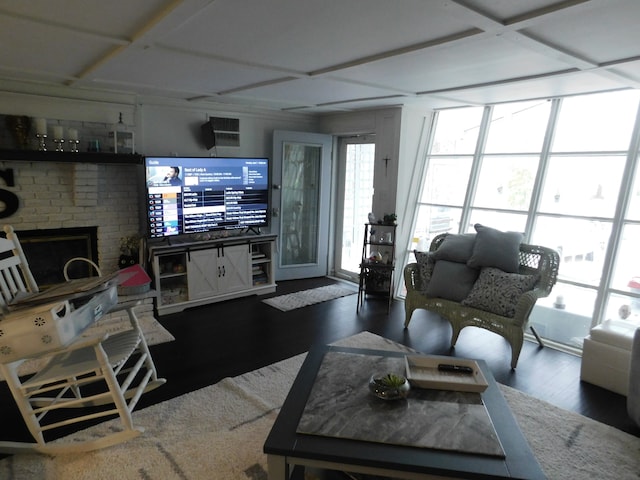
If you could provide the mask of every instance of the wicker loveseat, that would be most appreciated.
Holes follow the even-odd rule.
[[[419,263],[409,263],[404,270],[404,278],[407,291],[405,302],[406,319],[405,328],[409,326],[413,312],[417,309],[424,309],[435,312],[450,322],[452,326],[452,334],[451,345],[454,346],[462,329],[470,325],[486,329],[503,336],[510,344],[512,348],[511,367],[515,369],[521,351],[530,313],[537,299],[548,296],[557,278],[559,263],[559,256],[557,252],[548,248],[520,243],[516,245],[514,253],[517,258],[517,273],[505,274],[524,278],[532,275],[532,288],[522,292],[510,292],[514,307],[510,312],[512,316],[495,313],[466,304],[465,300],[454,300],[428,295],[429,282],[433,280],[434,266],[437,262],[432,260],[437,251],[450,234],[440,234],[433,239],[430,246],[429,254],[423,254],[425,261]],[[512,283],[507,276],[507,281],[502,283],[508,290],[512,290]],[[531,328],[538,342],[543,345],[535,330]],[[463,237],[461,234],[454,237]],[[476,279],[474,286],[478,283]]]

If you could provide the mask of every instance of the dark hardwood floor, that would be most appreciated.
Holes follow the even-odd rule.
[[[577,412],[640,437],[640,430],[626,415],[626,397],[580,381],[580,358],[526,341],[516,370],[510,370],[511,347],[499,336],[474,327],[463,329],[455,349],[449,347],[451,330],[449,324],[437,316],[423,310],[415,312],[408,329],[404,329],[404,302],[395,300],[388,314],[386,300],[371,298],[366,300],[360,314],[356,314],[356,294],[289,312],[282,312],[261,302],[264,297],[253,296],[214,304],[160,317],[160,322],[176,337],[176,341],[151,347],[159,374],[167,379],[167,384],[143,396],[137,409],[216,383],[224,377],[238,375],[306,351],[316,344],[326,344],[363,331],[372,332],[426,353],[485,359],[497,381],[549,402],[559,407]],[[3,440],[31,440],[4,382],[0,383],[0,414]],[[337,282],[331,278],[322,278],[280,282],[274,296]]]

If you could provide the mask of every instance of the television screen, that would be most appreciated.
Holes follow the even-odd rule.
[[[219,230],[268,226],[269,190],[269,162],[267,158],[195,157],[145,157],[147,200],[147,213],[150,237],[154,238]]]

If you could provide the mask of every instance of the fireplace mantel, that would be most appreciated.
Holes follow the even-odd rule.
[[[108,164],[142,164],[143,160],[143,156],[139,154],[125,154],[103,153],[81,152],[74,153],[70,152],[43,151],[31,150],[14,150],[0,149],[0,160],[7,161],[29,161],[79,163]]]

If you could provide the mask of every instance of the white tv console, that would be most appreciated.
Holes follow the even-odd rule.
[[[156,308],[158,315],[180,312],[187,308],[254,294],[260,295],[274,292],[276,288],[273,270],[276,249],[275,244],[276,235],[247,235],[208,240],[149,246],[149,255],[152,265],[155,287],[158,292]]]

